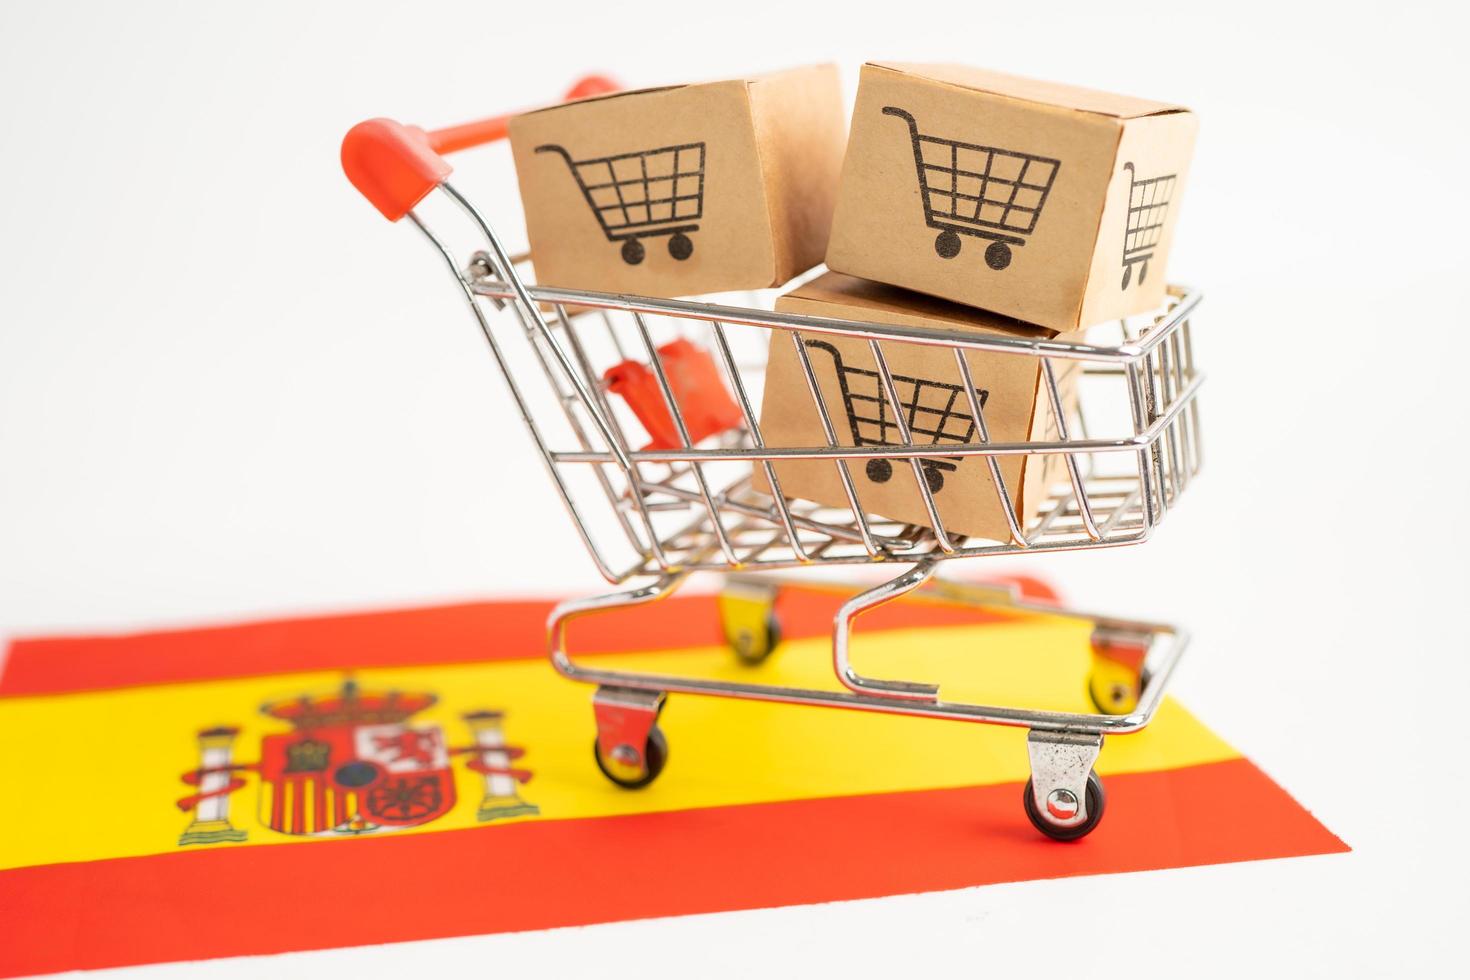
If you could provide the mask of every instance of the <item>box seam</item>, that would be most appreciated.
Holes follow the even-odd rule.
[[[1116,138],[1112,152],[1109,177],[1097,215],[1096,224],[1093,231],[1090,253],[1095,256],[1101,240],[1103,219],[1106,213],[1108,198],[1114,180],[1125,126],[1120,119],[1116,132]],[[1073,319],[1076,325],[1073,330],[1084,330],[1092,325],[1083,319],[1088,307],[1088,302],[1093,275],[1095,260],[1088,263],[1086,274],[1083,280],[1079,304]]]
[[[769,192],[769,184],[765,170],[764,146],[753,88],[761,79],[746,79],[745,86],[748,115],[751,124],[753,141],[755,145],[757,164],[761,171],[760,192],[764,202],[768,233],[767,237],[771,244],[771,263],[768,287],[775,287],[783,281],[781,273],[785,266],[784,257],[778,253],[778,249],[786,247],[787,243],[778,240],[774,198]]]

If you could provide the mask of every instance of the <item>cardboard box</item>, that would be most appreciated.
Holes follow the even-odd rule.
[[[1155,308],[1164,301],[1165,270],[1197,128],[1195,115],[1177,106],[950,65],[867,64],[862,71],[827,258],[831,269],[910,288],[1066,332]]]
[[[509,131],[537,277],[541,284],[602,291],[678,296],[780,285],[823,260],[842,159],[846,121],[837,70],[829,65],[796,69],[748,79],[611,94],[520,115],[510,120]]]
[[[1053,338],[1057,333],[916,293],[839,274],[829,273],[779,298],[777,311],[849,320],[928,327],[1030,339]],[[809,333],[801,335],[840,445],[847,446],[902,441],[878,376],[867,340]],[[902,402],[920,406],[906,416],[916,442],[981,442],[952,348],[884,341],[881,347]],[[992,442],[1057,439],[1058,427],[1041,377],[1041,362],[1035,357],[972,351],[966,357]],[[825,432],[790,333],[773,330],[760,423],[768,447],[827,446]],[[1011,534],[985,458],[971,455],[921,463],[946,529],[964,535],[1007,541]],[[931,525],[909,462],[875,459],[846,462],[864,511],[913,524]],[[1000,470],[1022,527],[1035,515],[1050,486],[1068,478],[1064,460],[1058,455],[1002,457]],[[829,460],[797,460],[774,464],[784,496],[842,507],[849,506],[838,468]],[[1054,362],[1064,412],[1075,417],[1077,362]],[[770,493],[762,466],[755,466],[755,487]]]

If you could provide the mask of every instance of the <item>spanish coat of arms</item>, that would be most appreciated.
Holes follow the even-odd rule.
[[[262,706],[261,713],[289,724],[292,730],[263,736],[257,763],[236,763],[233,754],[238,729],[221,725],[199,731],[200,765],[181,777],[194,791],[176,804],[194,817],[179,839],[180,845],[242,841],[248,834],[230,821],[230,796],[246,786],[249,772],[259,777],[259,822],[274,832],[295,836],[352,836],[424,825],[447,814],[457,803],[452,757],[468,756],[467,768],[483,777],[485,791],[476,814],[479,821],[538,814],[538,807],[521,799],[518,787],[530,779],[530,772],[512,765],[524,752],[504,740],[501,711],[477,711],[462,715],[473,743],[450,748],[439,725],[411,723],[412,717],[437,702],[435,694],[395,691],[365,692],[349,679],[334,693],[273,701]]]

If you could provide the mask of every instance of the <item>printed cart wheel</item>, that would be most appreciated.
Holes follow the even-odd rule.
[[[1101,781],[1095,771],[1089,771],[1086,793],[1087,818],[1081,823],[1073,826],[1058,826],[1046,815],[1039,812],[1035,804],[1032,781],[1028,780],[1024,789],[1023,803],[1027,815],[1033,825],[1043,834],[1057,841],[1073,841],[1086,836],[1100,823],[1105,809],[1106,795]]]
[[[1148,262],[1144,261],[1140,267],[1138,281],[1140,286],[1143,284],[1146,278],[1148,269]]]
[[[875,458],[868,461],[865,468],[866,474],[871,481],[877,483],[887,482],[892,477],[892,464],[888,459]]]
[[[1123,269],[1121,288],[1125,290],[1128,288],[1131,278],[1132,265],[1125,265]]]
[[[781,632],[780,623],[773,609],[767,613],[762,624],[756,629],[744,628],[726,631],[726,642],[742,662],[755,666],[765,661],[777,647],[781,640]]]
[[[668,240],[667,246],[669,253],[675,260],[682,261],[688,259],[692,254],[694,248],[692,240],[686,235],[682,233],[677,233]]]
[[[643,261],[646,253],[643,243],[637,239],[628,239],[622,244],[621,255],[626,264],[637,265]]]
[[[936,494],[942,489],[944,482],[944,476],[942,471],[938,467],[924,466],[926,481],[931,493]]]
[[[668,741],[659,727],[655,724],[651,729],[645,744],[641,763],[631,764],[618,760],[605,760],[599,742],[594,739],[594,757],[599,769],[612,783],[627,789],[639,789],[652,783],[664,769],[668,754]]]
[[[945,230],[938,235],[935,241],[935,251],[942,258],[953,258],[958,255],[961,249],[961,240],[958,234],[951,230]]]
[[[985,259],[988,266],[992,269],[998,271],[1004,270],[1011,263],[1012,253],[1010,246],[1003,242],[996,241],[991,243],[985,251]]]

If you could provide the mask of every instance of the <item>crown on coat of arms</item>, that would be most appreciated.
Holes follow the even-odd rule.
[[[261,709],[262,713],[289,723],[301,731],[339,725],[400,724],[410,717],[434,704],[437,699],[434,694],[395,691],[379,692],[360,691],[355,682],[349,680],[344,683],[340,691],[331,695],[305,696],[267,703]]]

